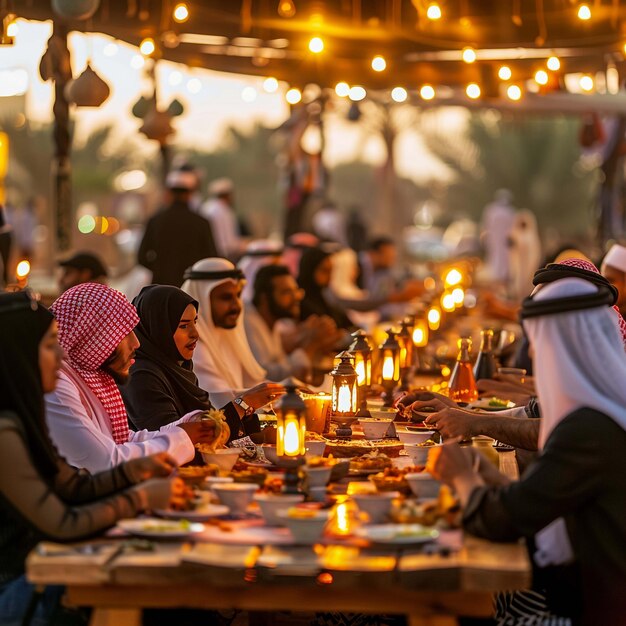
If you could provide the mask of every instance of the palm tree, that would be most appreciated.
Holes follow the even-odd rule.
[[[586,168],[581,158],[578,118],[562,116],[548,118],[529,115],[504,116],[492,110],[470,113],[466,131],[462,136],[451,135],[440,128],[421,125],[422,137],[432,153],[452,171],[452,181],[447,187],[443,201],[450,216],[463,215],[479,219],[483,208],[493,197],[495,190],[506,187],[512,191],[516,205],[534,210],[541,228],[558,227],[561,234],[573,236],[588,233],[593,223],[592,211],[598,183],[597,168]]]

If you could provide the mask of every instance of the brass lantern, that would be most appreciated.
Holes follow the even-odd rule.
[[[293,379],[288,379],[284,385],[286,392],[274,405],[277,421],[276,452],[281,466],[287,469],[284,486],[284,492],[289,493],[298,493],[298,482],[297,467],[304,462],[305,450],[306,418],[306,407],[303,400],[296,391],[297,385]]]
[[[357,414],[360,417],[372,417],[367,409],[367,394],[371,386],[372,378],[372,351],[365,332],[362,330],[352,333],[354,340],[350,347],[350,352],[354,357],[354,367],[357,375],[358,397],[358,402],[359,408]]]
[[[343,352],[336,356],[341,361],[330,373],[332,380],[331,405],[331,419],[339,425],[336,431],[337,437],[352,437],[351,424],[356,420],[358,384],[357,383],[357,374],[352,364],[354,356],[348,352]]]
[[[357,409],[357,373],[351,363],[354,357],[348,352],[343,352],[338,355],[340,362],[330,374],[332,378],[332,411],[335,416],[354,416]]]
[[[409,323],[406,319],[401,322],[401,330],[397,335],[397,339],[400,349],[399,362],[402,382],[401,389],[405,391],[409,389],[409,379],[410,373],[413,363],[413,347],[412,332]]]
[[[400,347],[396,338],[396,334],[391,328],[387,332],[387,338],[384,343],[380,346],[380,382],[386,390],[382,397],[385,401],[384,406],[388,407],[392,405],[393,397],[393,391],[400,380]]]

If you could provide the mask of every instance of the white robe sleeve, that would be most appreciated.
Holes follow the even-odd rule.
[[[128,460],[161,452],[167,452],[180,464],[188,462],[193,459],[195,452],[194,446],[186,433],[178,427],[156,432],[147,431],[131,432],[127,443],[116,444],[112,437],[110,424],[104,424],[95,413],[91,413],[81,400],[80,393],[76,386],[66,377],[62,375],[59,380],[55,391],[45,396],[46,412],[46,419],[52,441],[69,464],[78,468],[85,468],[92,473],[103,471]]]

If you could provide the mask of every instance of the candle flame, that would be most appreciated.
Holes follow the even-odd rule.
[[[382,376],[383,380],[390,381],[394,379],[394,361],[393,356],[389,355],[385,355],[383,365],[382,372]]]
[[[348,413],[352,411],[351,396],[350,390],[349,386],[345,385],[341,385],[338,391],[337,404],[337,412],[342,413]]]
[[[355,370],[357,374],[357,385],[362,386],[365,382],[365,364],[363,360],[358,360],[355,365]]]
[[[285,425],[284,440],[284,453],[288,456],[297,456],[300,450],[298,421],[292,418],[287,420]]]

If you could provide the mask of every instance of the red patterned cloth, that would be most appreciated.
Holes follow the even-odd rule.
[[[577,258],[571,258],[560,262],[559,264],[571,267],[574,267],[600,274],[600,272],[596,266],[589,261]],[[626,322],[616,304],[613,308],[616,312],[618,320],[619,328],[625,348],[626,350]]]
[[[100,283],[84,283],[76,286],[68,290],[57,299],[50,308],[58,323],[59,341],[66,354],[66,360],[81,377],[102,404],[110,418],[115,444],[126,443],[129,438],[128,418],[120,392],[113,378],[100,368],[120,343],[140,321],[136,311],[123,294]]]

